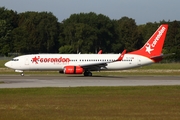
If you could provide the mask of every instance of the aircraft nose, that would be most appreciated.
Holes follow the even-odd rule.
[[[11,67],[11,65],[10,61],[9,61],[4,64],[4,65],[9,68]]]

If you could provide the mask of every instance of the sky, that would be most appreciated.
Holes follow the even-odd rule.
[[[0,7],[4,7],[7,9],[11,10],[16,11],[19,13],[30,11],[40,12],[44,11],[51,12],[57,17],[59,22],[60,22],[70,17],[70,15],[76,13],[76,14],[93,12],[97,14],[102,14],[109,17],[111,19],[115,19],[117,20],[125,16],[134,19],[138,25],[142,24],[146,24],[148,22],[158,22],[162,20],[169,21],[180,20],[180,13],[179,15],[180,7],[180,0],[127,0],[0,0]]]

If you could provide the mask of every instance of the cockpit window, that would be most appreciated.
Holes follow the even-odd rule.
[[[19,59],[13,59],[10,61],[19,61]]]

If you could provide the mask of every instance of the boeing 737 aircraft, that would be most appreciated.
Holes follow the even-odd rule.
[[[162,24],[157,30],[150,38],[141,49],[132,52],[126,53],[126,50],[123,51],[122,54],[100,54],[87,54],[38,54],[24,55],[16,57],[4,64],[7,67],[15,70],[15,72],[20,72],[23,77],[24,73],[24,71],[41,71],[45,70],[50,71],[50,70],[59,71],[59,73],[70,74],[84,74],[84,76],[92,76],[92,75],[91,71],[112,70],[120,70],[133,68],[142,66],[147,65],[161,61],[163,58],[162,50],[164,42],[168,28],[168,24]]]

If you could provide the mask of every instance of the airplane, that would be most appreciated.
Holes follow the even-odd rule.
[[[6,68],[7,67],[15,70],[15,72],[20,72],[21,75],[24,76],[24,71],[51,71],[51,70],[55,71],[59,71],[59,73],[70,74],[84,74],[84,76],[92,76],[92,71],[114,70],[121,70],[134,68],[151,64],[161,61],[163,58],[162,50],[166,36],[166,35],[168,28],[168,24],[162,24],[149,39],[144,45],[143,47],[138,50],[126,53],[126,49],[120,54],[100,54],[87,54],[36,54],[24,55],[16,57],[9,61],[5,63]]]

